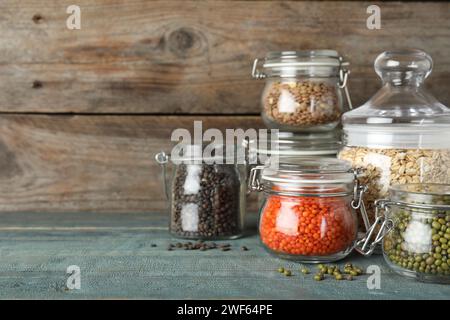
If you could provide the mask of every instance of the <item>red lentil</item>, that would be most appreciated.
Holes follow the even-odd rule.
[[[341,252],[351,246],[356,237],[356,229],[355,218],[346,198],[332,197],[294,197],[271,195],[267,200],[262,213],[260,227],[260,234],[262,242],[270,249],[278,252],[296,255],[321,256]]]

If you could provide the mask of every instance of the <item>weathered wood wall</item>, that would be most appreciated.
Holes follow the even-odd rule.
[[[250,69],[253,58],[263,56],[268,51],[294,49],[334,48],[344,54],[352,63],[350,90],[356,105],[367,99],[380,85],[371,65],[377,54],[384,50],[405,47],[422,48],[431,54],[435,62],[435,70],[426,85],[444,103],[450,106],[450,4],[442,2],[381,2],[382,30],[366,29],[367,7],[373,2],[200,1],[76,0],[82,11],[82,30],[66,29],[66,8],[75,2],[70,0],[1,0],[0,7],[0,211],[150,211],[165,208],[157,174],[159,169],[153,162],[153,154],[162,148],[169,149],[170,130],[180,127],[191,128],[193,119],[206,120],[206,126],[224,128],[259,126],[259,96],[263,83],[250,78]]]

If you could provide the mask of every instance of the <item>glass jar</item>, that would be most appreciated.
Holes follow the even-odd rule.
[[[378,212],[376,221],[371,229],[374,230],[376,225],[382,225],[377,238],[378,242],[382,241],[383,255],[388,265],[399,274],[415,278],[421,281],[444,283],[450,284],[450,185],[432,184],[407,184],[390,187],[389,200],[379,200],[376,204]],[[370,243],[367,236],[358,243],[358,251],[366,255],[370,255],[375,242]]]
[[[264,191],[264,201],[260,211],[259,233],[261,241],[266,250],[278,257],[306,263],[315,263],[336,261],[348,255],[354,247],[357,235],[357,222],[355,210],[359,208],[364,190],[364,186],[359,185],[355,175],[349,163],[335,159],[325,159],[285,158],[275,165],[270,160],[264,165],[252,169],[249,179],[250,190]]]
[[[269,52],[265,58],[262,72],[257,69],[259,60],[255,60],[253,65],[252,76],[257,79],[265,78],[266,82],[261,99],[262,111],[261,115],[267,127],[283,131],[312,132],[333,130],[339,123],[344,108],[341,90],[344,89],[350,104],[347,88],[348,65],[335,50],[316,50],[314,51],[293,51]]]
[[[156,154],[156,161],[162,165],[164,185],[171,212],[169,230],[172,235],[181,238],[211,240],[234,239],[242,236],[244,229],[244,218],[246,202],[246,170],[245,161],[230,161],[222,156],[226,153],[209,158],[202,157],[202,146],[188,146],[177,156],[172,155],[172,162],[174,166],[173,175],[170,183],[166,183],[166,165],[169,161],[170,157],[163,152]]]
[[[365,200],[369,218],[373,223],[375,214],[374,201],[381,198],[385,198],[391,185],[411,183],[450,183],[450,111],[425,90],[423,82],[432,70],[432,59],[427,53],[417,50],[406,50],[402,51],[385,52],[378,56],[375,62],[375,70],[382,79],[384,85],[370,100],[360,107],[343,114],[343,148],[337,157],[351,162],[353,167],[362,170],[361,182],[369,187]]]

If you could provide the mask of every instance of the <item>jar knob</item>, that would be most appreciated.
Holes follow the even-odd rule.
[[[432,70],[433,64],[432,58],[426,52],[415,49],[404,49],[406,50],[390,51],[384,52],[377,57],[374,64],[376,73],[382,78],[384,82],[390,82],[396,85],[400,85],[411,82],[417,84],[421,84],[422,80],[428,77]]]

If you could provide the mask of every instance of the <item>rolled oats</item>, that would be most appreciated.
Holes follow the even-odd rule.
[[[389,186],[397,184],[414,183],[439,183],[446,184],[450,183],[450,150],[438,149],[379,149],[363,147],[346,147],[339,153],[338,157],[351,162],[353,167],[361,170],[360,181],[369,187],[368,191],[365,195],[365,203],[369,218],[373,223],[375,214],[374,201],[388,196],[388,190]]]

